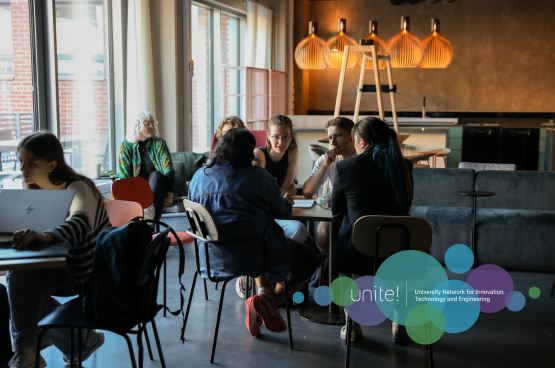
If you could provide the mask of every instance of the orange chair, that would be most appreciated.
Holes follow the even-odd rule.
[[[109,219],[112,226],[120,227],[125,225],[134,218],[143,216],[143,210],[140,204],[136,202],[127,201],[121,200],[110,200],[106,202],[106,206]]]
[[[147,180],[141,177],[132,177],[134,178],[119,179],[112,183],[111,192],[114,200],[134,202],[140,204],[143,210],[149,207],[152,205],[154,198],[151,188]],[[163,263],[163,305],[166,306],[166,287],[167,273],[166,262]],[[182,244],[192,243],[194,239],[185,232],[176,232]],[[178,243],[174,236],[170,233],[169,237],[171,241],[170,245],[175,247]],[[206,301],[208,300],[206,282],[204,284]],[[164,307],[163,312],[163,316],[166,317],[166,310]],[[142,211],[139,216],[143,216],[144,211]],[[115,227],[115,224],[111,222]]]

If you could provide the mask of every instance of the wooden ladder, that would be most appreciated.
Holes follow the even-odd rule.
[[[358,46],[345,46],[341,69],[336,103],[334,117],[338,117],[339,115],[345,75],[347,67],[349,52],[360,52],[363,56],[360,76],[357,88],[357,97],[353,121],[356,123],[359,115],[361,98],[363,92],[376,92],[380,119],[385,121],[385,116],[382,97],[382,92],[389,92],[391,101],[392,113],[394,125],[394,129],[399,135],[398,123],[395,100],[396,86],[393,84],[390,59],[389,55],[377,55],[375,46],[372,40],[360,40],[365,44]],[[366,68],[366,62],[372,59],[375,80],[373,85],[364,85],[364,80]],[[386,62],[389,85],[381,86],[378,65],[378,60],[385,60]]]

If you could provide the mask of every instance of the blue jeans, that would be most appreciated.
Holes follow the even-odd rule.
[[[38,330],[37,326],[39,321],[61,305],[51,294],[61,291],[60,282],[64,277],[64,271],[68,280],[72,277],[64,269],[32,269],[30,270],[18,270],[8,272],[7,276],[8,296],[10,305],[13,343],[14,351],[27,354],[35,351]],[[42,349],[53,344],[67,356],[70,356],[70,328],[49,329],[43,336]],[[84,346],[90,330],[82,331],[82,346]]]
[[[303,224],[298,221],[294,220],[274,220],[284,229],[284,235],[288,238],[300,243],[304,244],[309,234],[308,230]]]

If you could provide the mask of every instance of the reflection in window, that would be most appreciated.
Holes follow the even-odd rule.
[[[13,38],[11,12],[11,5],[8,3],[0,3],[0,79],[12,79],[14,76],[14,63]]]

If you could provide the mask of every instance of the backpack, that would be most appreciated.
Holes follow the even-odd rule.
[[[181,277],[184,271],[184,251],[181,242],[171,227],[159,221],[154,220],[140,221],[134,219],[123,227],[110,227],[102,231],[98,236],[94,256],[94,264],[92,272],[83,284],[83,312],[85,317],[91,321],[101,325],[108,325],[113,328],[130,329],[139,323],[151,321],[157,313],[163,306],[156,304],[156,295],[151,295],[158,292],[158,279],[152,279],[155,269],[161,262],[161,257],[165,257],[170,241],[167,237],[171,231],[178,240],[180,259],[178,275],[180,284],[181,308],[173,312],[166,308],[171,314],[176,315],[183,312],[184,297],[182,293],[185,289],[181,281]],[[167,228],[153,239],[149,223],[158,223],[163,225]]]

